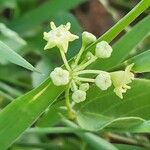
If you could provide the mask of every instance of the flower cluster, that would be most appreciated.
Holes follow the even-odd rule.
[[[57,28],[53,22],[51,22],[50,25],[52,30],[48,32],[44,32],[44,38],[47,42],[47,44],[44,49],[48,49],[52,48],[56,46],[59,50],[63,61],[64,61],[65,69],[63,69],[60,67],[55,68],[50,74],[50,78],[51,78],[53,83],[57,86],[66,85],[66,95],[65,93],[66,105],[67,107],[69,112],[70,118],[74,118],[74,112],[70,103],[70,96],[69,92],[71,91],[72,93],[71,97],[74,102],[78,103],[82,102],[86,100],[86,92],[89,88],[89,84],[94,82],[96,86],[102,90],[107,90],[110,86],[114,85],[114,93],[122,99],[124,95],[122,94],[128,91],[126,90],[132,88],[126,84],[131,83],[134,78],[134,74],[131,71],[133,64],[130,65],[123,71],[108,72],[100,70],[92,70],[86,69],[87,67],[98,59],[106,59],[110,57],[113,51],[112,47],[105,41],[101,41],[96,44],[95,52],[94,53],[88,52],[86,53],[85,50],[89,44],[91,44],[96,41],[96,37],[92,34],[88,32],[83,32],[82,35],[82,45],[80,50],[75,59],[68,63],[65,53],[67,52],[69,42],[73,41],[79,38],[77,35],[72,34],[69,30],[71,26],[70,22],[65,25],[61,25]],[[94,74],[97,76],[94,78],[88,78],[84,76],[85,74],[90,75],[90,74]],[[85,55],[82,54],[87,53]]]

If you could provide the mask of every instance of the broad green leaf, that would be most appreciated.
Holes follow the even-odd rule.
[[[26,94],[25,95],[20,97],[13,101],[13,102],[0,112],[0,148],[1,150],[5,150],[7,148],[15,141],[17,137],[21,135],[27,128],[33,124],[33,123],[49,105],[53,103],[55,99],[56,99],[63,89],[63,87],[57,87],[52,84],[48,78],[42,85]]]
[[[1,59],[6,59],[6,60],[11,62],[15,64],[23,67],[32,71],[35,71],[40,72],[38,71],[28,62],[18,54],[9,47],[4,43],[1,41],[0,42],[0,59],[3,58]]]
[[[104,60],[101,59],[96,61],[92,66],[92,68],[102,69],[106,70],[111,69],[117,66],[122,62],[125,60],[125,59],[134,48],[149,34],[150,30],[150,16],[148,16],[146,17],[136,25],[127,33],[113,45],[113,49],[112,56],[109,58]]]
[[[35,9],[28,12],[23,16],[22,16],[19,18],[14,20],[9,24],[10,28],[16,31],[21,34],[27,31],[28,30],[33,29],[40,24],[45,21],[48,20],[52,19],[54,15],[63,11],[67,11],[76,6],[82,2],[86,1],[84,0],[78,0],[64,1],[56,0],[54,1],[48,1],[46,2],[42,5]]]
[[[132,129],[131,130],[130,128],[131,132],[142,133],[149,133],[150,131],[150,120],[148,121],[146,121],[140,125]]]
[[[139,73],[146,72],[150,72],[150,50],[149,50],[147,51],[146,51],[134,57],[129,59],[130,60],[125,61],[124,64],[128,65],[132,63],[134,63],[134,65],[132,69],[133,71]]]
[[[93,87],[89,90],[86,101],[85,102],[78,105],[76,109],[78,110],[78,116],[77,118],[79,125],[85,129],[96,130],[100,130],[104,128],[104,127],[111,126],[111,125],[115,128],[130,127],[134,125],[136,126],[138,123],[142,123],[144,118],[145,119],[149,119],[150,118],[149,111],[150,107],[149,100],[150,92],[149,94],[150,85],[150,81],[148,80],[144,80],[140,79],[142,80],[136,80],[132,83],[131,87],[133,87],[129,90],[127,92],[124,96],[124,100],[121,100],[114,94],[113,89],[108,90],[104,92],[100,91],[97,87]],[[141,86],[143,90],[144,88],[144,91],[141,90]],[[124,126],[121,125],[124,123]]]

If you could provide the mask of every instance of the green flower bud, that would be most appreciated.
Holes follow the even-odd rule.
[[[106,90],[110,87],[112,83],[110,74],[107,72],[102,71],[95,79],[95,84],[102,90]]]
[[[86,97],[86,92],[81,90],[76,90],[74,93],[73,91],[72,98],[74,102],[79,103],[85,101]]]
[[[96,51],[95,49],[96,55],[99,59],[100,58],[109,58],[110,57],[113,50],[111,46],[105,41],[103,41],[99,42],[96,46]]]
[[[84,83],[80,85],[79,90],[86,91],[89,89],[89,83]]]
[[[87,46],[87,45],[92,43],[96,41],[96,37],[91,33],[84,31],[82,34],[82,39],[83,45]]]
[[[53,84],[54,82],[54,85],[58,86],[65,85],[69,83],[69,72],[66,70],[61,69],[63,68],[58,67],[54,69],[55,70],[50,73],[50,79],[51,77]]]

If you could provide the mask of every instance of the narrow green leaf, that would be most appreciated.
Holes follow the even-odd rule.
[[[146,17],[136,25],[127,33],[117,42],[113,45],[113,48],[114,50],[111,58],[103,62],[102,61],[102,66],[104,66],[104,68],[112,68],[116,66],[123,61],[136,46],[147,36],[150,31],[150,16],[148,16]],[[111,64],[109,63],[111,60]]]
[[[134,48],[147,36],[150,31],[150,16],[148,16],[146,17],[136,25],[127,33],[113,45],[113,49],[112,56],[109,58],[104,60],[101,59],[96,61],[92,66],[93,68],[102,69],[106,70],[111,69],[118,65],[125,60],[125,59]]]
[[[125,29],[126,25],[127,26],[133,21],[144,11],[150,6],[150,1],[148,0],[141,0],[141,2],[136,5],[132,10],[115,25],[99,38],[98,39],[98,40],[87,48],[88,49],[93,49],[93,48],[96,44],[97,43],[103,40],[108,41],[106,42],[111,42],[121,31]]]
[[[18,54],[9,47],[4,43],[1,41],[0,42],[0,59],[3,58],[1,59],[6,59],[6,60],[11,62],[15,64],[23,67],[32,71],[35,71],[40,72],[38,71],[28,62]]]
[[[57,97],[61,92],[64,89],[61,87],[57,87],[53,85],[50,81],[51,80],[46,80],[42,85],[26,94],[25,95],[20,97],[13,101],[13,102],[0,112],[0,150],[4,150],[8,148],[16,139],[19,136],[30,126],[33,124],[33,123],[50,104],[52,104]]]
[[[132,58],[131,58],[123,63],[126,65],[130,65],[128,64],[134,63],[134,65],[132,69],[134,72],[139,73],[146,72],[150,72],[150,50],[146,51]]]

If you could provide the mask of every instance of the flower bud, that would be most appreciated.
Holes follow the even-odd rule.
[[[83,102],[86,98],[86,92],[81,90],[77,90],[72,94],[72,98],[74,102],[78,103]]]
[[[87,52],[86,57],[87,60],[89,60],[95,57],[91,52]]]
[[[110,57],[113,50],[111,46],[105,41],[103,41],[99,42],[96,46],[96,50],[95,53],[96,51],[96,56],[99,58],[109,58]]]
[[[109,73],[107,72],[102,71],[95,79],[95,84],[102,90],[106,90],[111,86],[112,82],[111,81],[111,77]]]
[[[80,85],[79,90],[86,91],[89,89],[89,83],[84,83]]]
[[[63,85],[65,85],[69,83],[69,72],[66,70],[61,69],[63,68],[58,67],[54,69],[55,70],[50,73],[50,77],[52,80],[54,84],[54,85],[58,86]]]
[[[92,43],[96,41],[96,37],[91,33],[84,31],[82,34],[82,41],[85,46],[87,46],[87,45]]]

